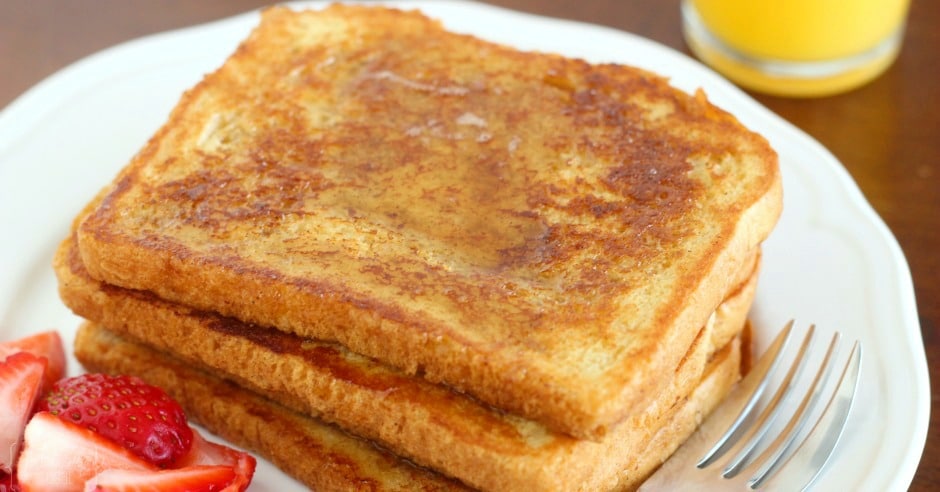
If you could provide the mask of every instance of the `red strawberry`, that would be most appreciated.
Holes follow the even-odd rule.
[[[63,420],[45,412],[34,415],[26,427],[23,450],[17,463],[17,475],[22,492],[61,492],[80,491],[88,480],[105,470],[112,469],[155,471],[155,467],[118,445],[81,426]]]
[[[11,475],[0,472],[0,492],[21,492],[16,476],[17,475]]]
[[[236,475],[233,469],[228,466],[194,466],[184,468],[154,471],[106,470],[87,482],[84,489],[85,492],[125,492],[146,491],[177,492],[217,492],[221,491],[232,482]]]
[[[160,467],[167,467],[172,465],[190,450],[193,437],[192,429],[188,425],[182,408],[161,389],[150,385],[135,377],[98,374],[86,374],[59,381],[47,397],[40,404],[39,409],[56,415],[60,418],[83,426],[126,448],[138,456]]]
[[[25,428],[39,397],[47,363],[45,359],[26,352],[19,352],[8,357],[0,363],[0,472],[10,474],[19,452]]]
[[[0,342],[0,361],[12,354],[25,351],[35,355],[44,357],[49,361],[45,378],[44,391],[48,391],[54,383],[65,376],[66,370],[66,359],[63,345],[60,335],[55,331],[47,331],[12,341]]]
[[[254,457],[246,453],[207,440],[194,430],[192,450],[179,462],[179,466],[218,465],[224,465],[233,468],[236,474],[236,479],[223,491],[228,492],[244,491],[252,479],[256,466],[256,461]]]

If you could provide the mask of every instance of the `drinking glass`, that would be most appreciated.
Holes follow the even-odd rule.
[[[901,47],[909,0],[682,0],[683,33],[690,48],[695,55],[731,80],[748,89],[776,95],[806,97],[828,95],[849,90],[869,81],[881,73],[894,61]]]

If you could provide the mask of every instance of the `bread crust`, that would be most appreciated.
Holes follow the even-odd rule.
[[[117,335],[91,323],[84,323],[78,330],[74,344],[76,356],[88,371],[118,374],[133,374],[164,389],[184,407],[189,419],[207,428],[210,432],[259,454],[313,490],[343,492],[356,490],[377,492],[436,491],[469,491],[466,486],[430,471],[416,466],[369,442],[351,435],[337,428],[283,407],[236,385],[195,369],[191,365],[148,347],[127,341]]]
[[[190,418],[231,442],[260,454],[313,490],[335,491],[358,490],[388,491],[407,490],[469,490],[460,484],[398,458],[379,447],[318,420],[290,410],[239,386],[213,376],[183,361],[141,344],[131,342],[92,323],[85,323],[80,327],[75,340],[76,357],[90,371],[136,375],[165,389],[184,406]],[[600,485],[583,484],[578,490],[634,490],[693,431],[703,416],[708,414],[738,379],[741,348],[737,338],[714,356],[688,396],[664,411],[663,425],[642,451],[631,454],[624,468]]]
[[[138,340],[273,399],[304,414],[313,415],[381,444],[399,455],[485,490],[572,490],[582,485],[587,490],[610,488],[621,470],[629,469],[634,456],[667,419],[668,409],[689,395],[715,352],[730,343],[740,332],[755,292],[759,261],[755,254],[750,265],[736,276],[737,285],[698,335],[698,340],[649,407],[616,426],[599,442],[581,441],[534,422],[485,406],[466,396],[353,353],[338,344],[302,338],[164,301],[149,293],[107,285],[90,278],[84,270],[73,240],[66,240],[54,259],[62,298],[77,314],[104,326],[123,337]]]
[[[329,340],[433,382],[443,382],[483,401],[579,437],[600,439],[613,425],[648,405],[730,288],[730,281],[773,227],[781,210],[781,186],[776,156],[766,141],[708,102],[702,93],[691,96],[669,87],[667,80],[636,68],[523,52],[448,31],[416,12],[333,5],[321,11],[295,13],[281,7],[264,11],[261,24],[222,67],[185,94],[167,122],[117,177],[78,228],[79,251],[91,275],[110,284],[154,292],[161,298],[307,337]]]

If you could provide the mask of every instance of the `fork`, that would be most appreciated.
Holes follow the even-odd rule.
[[[861,344],[856,340],[842,367],[837,383],[829,382],[830,376],[839,365],[835,355],[840,336],[834,333],[820,362],[808,363],[816,330],[814,324],[808,328],[794,356],[782,356],[796,335],[792,319],[782,330],[747,375],[717,409],[659,470],[640,487],[640,491],[667,490],[746,490],[764,488],[775,490],[806,490],[822,473],[844,430],[856,391],[861,367]],[[828,401],[823,409],[819,411],[819,403],[828,395]],[[778,384],[776,392],[770,396],[767,391],[774,384]],[[816,371],[806,371],[809,366],[815,367]]]

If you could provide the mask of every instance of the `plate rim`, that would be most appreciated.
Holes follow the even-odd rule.
[[[916,389],[912,443],[891,488],[906,488],[913,478],[925,444],[929,425],[930,393],[927,366],[910,269],[899,243],[886,224],[866,199],[844,166],[826,149],[810,136],[761,105],[745,93],[693,59],[667,46],[635,34],[613,28],[573,20],[554,18],[466,0],[440,0],[432,3],[416,1],[384,1],[378,3],[405,8],[421,8],[431,14],[448,9],[477,11],[489,16],[510,16],[526,21],[553,24],[567,29],[584,30],[623,38],[623,43],[638,43],[649,49],[662,53],[680,65],[690,65],[705,78],[701,84],[717,89],[717,93],[708,93],[710,98],[717,94],[719,101],[729,102],[745,114],[745,118],[760,120],[788,138],[797,140],[824,162],[851,208],[872,226],[890,258],[889,265],[898,288],[894,305],[905,329],[905,345],[916,358],[913,367]],[[0,111],[0,157],[61,102],[69,99],[82,84],[91,81],[101,68],[107,68],[128,53],[185,36],[213,35],[213,29],[221,32],[236,31],[243,26],[251,27],[261,10],[257,9],[201,24],[148,35],[123,42],[87,56],[62,68],[26,90]],[[300,1],[286,4],[295,8],[322,7],[327,2],[315,1]],[[5,165],[0,165],[0,177],[9,172]],[[49,93],[58,94],[58,98],[46,99]]]

